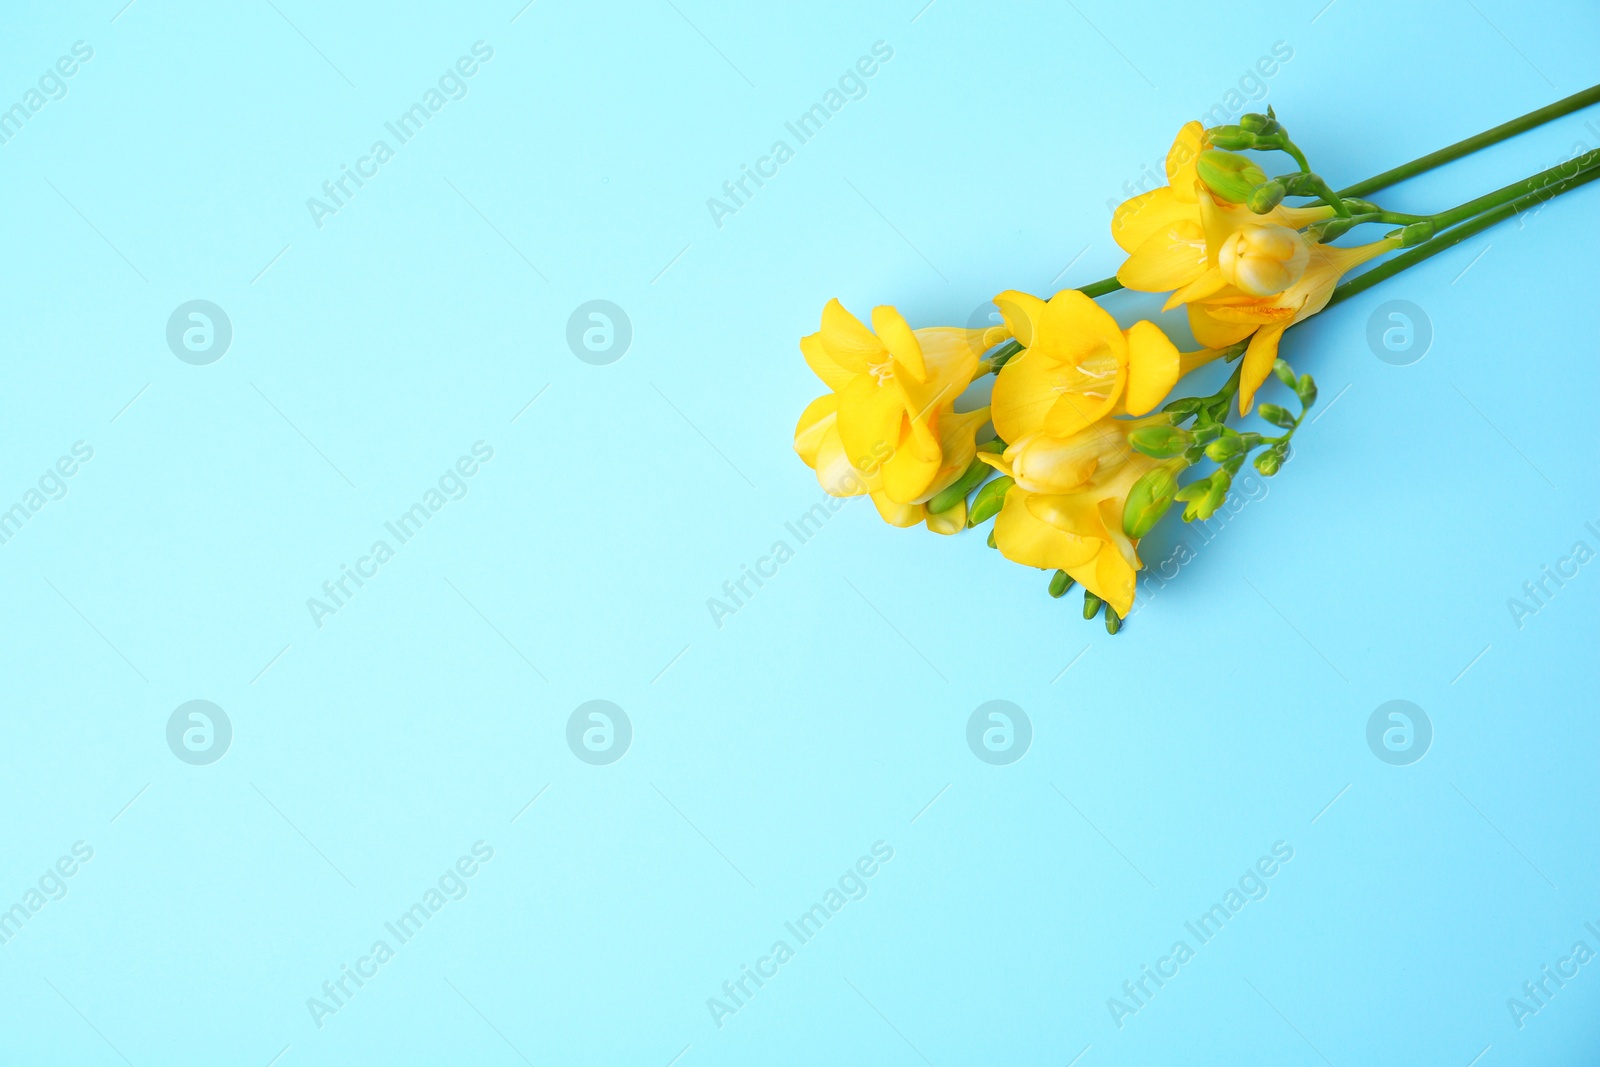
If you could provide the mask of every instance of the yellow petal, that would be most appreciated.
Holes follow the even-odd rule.
[[[1162,311],[1169,311],[1181,305],[1204,299],[1218,292],[1227,285],[1227,281],[1218,269],[1209,266],[1198,278],[1172,293],[1163,306]]]
[[[930,531],[943,535],[952,535],[962,532],[966,525],[967,507],[966,500],[962,499],[949,510],[938,513],[928,512],[925,523]]]
[[[1066,437],[1081,432],[1112,413],[1121,397],[1126,378],[1126,373],[1119,375],[1112,389],[1103,397],[1099,398],[1082,393],[1064,393],[1059,395],[1051,406],[1041,429],[1053,436]]]
[[[871,495],[871,499],[883,520],[891,525],[904,528],[916,525],[922,522],[926,514],[926,508],[920,504],[906,504],[893,501],[883,491],[874,491]]]
[[[928,372],[924,362],[922,350],[915,335],[902,315],[893,306],[881,305],[874,308],[872,314],[873,330],[896,360],[907,369],[917,382],[927,381]]]
[[[828,356],[841,367],[853,373],[865,373],[870,365],[881,362],[887,350],[880,340],[834,298],[826,304],[822,314],[820,335]]]
[[[1207,269],[1206,243],[1199,223],[1191,219],[1175,221],[1158,229],[1142,242],[1117,271],[1116,277],[1126,288],[1146,292],[1166,292],[1186,286],[1201,276]]]
[[[1166,158],[1165,167],[1169,183],[1178,199],[1188,201],[1195,200],[1194,188],[1198,177],[1197,169],[1199,156],[1205,145],[1204,127],[1197,121],[1191,120],[1180,129]]]
[[[1015,487],[1008,490],[1001,511],[995,518],[993,530],[997,547],[1006,558],[1018,563],[1043,569],[1068,569],[1093,559],[1102,542],[1086,540],[1061,530],[1037,518],[1027,506],[1027,498],[1033,495]]]
[[[1068,572],[1090,591],[1103,600],[1121,617],[1126,617],[1131,609],[1135,595],[1136,571],[1109,545],[1095,558],[1092,576],[1085,567],[1082,573]]]
[[[827,494],[837,497],[850,497],[859,496],[881,486],[880,478],[875,474],[870,475],[853,467],[846,456],[835,425],[830,424],[821,437],[816,457],[815,468],[818,482]]]
[[[883,493],[894,503],[913,503],[923,498],[927,489],[939,471],[940,460],[936,447],[931,457],[919,454],[917,449],[903,445],[881,466]]]
[[[1036,334],[1027,356],[1042,355],[1074,364],[1080,363],[1098,351],[1109,349],[1119,362],[1126,359],[1126,344],[1121,329],[1111,315],[1095,301],[1076,289],[1068,289],[1057,293],[1046,306]]]
[[[830,393],[816,399],[809,404],[797,423],[794,436],[794,449],[807,465],[815,469],[817,452],[825,432],[833,427],[838,397]]]
[[[999,310],[1006,327],[1014,338],[1026,348],[1032,345],[1036,324],[1042,319],[1046,302],[1033,295],[1012,290],[1008,290],[995,296],[992,301]]]
[[[1181,372],[1181,358],[1178,349],[1158,326],[1147,321],[1139,321],[1126,332],[1129,349],[1129,368],[1124,403],[1129,414],[1142,415],[1161,404],[1176,383]]]
[[[801,337],[800,346],[806,363],[831,391],[837,392],[842,390],[856,374],[842,367],[830,356],[819,332]]]
[[[938,410],[947,410],[970,384],[978,369],[981,350],[972,341],[979,332],[956,328],[936,327],[920,329],[914,332],[926,366],[926,380],[918,381],[908,371],[904,374],[897,370],[894,377],[904,391],[908,409],[914,421],[921,419],[932,420]]]
[[[857,469],[874,470],[889,458],[899,446],[905,414],[903,392],[891,381],[881,385],[870,374],[856,377],[838,397],[837,426],[848,458]]]
[[[1239,400],[1240,415],[1248,414],[1253,406],[1254,395],[1271,373],[1278,353],[1280,340],[1287,324],[1263,327],[1253,336],[1243,358],[1240,381]]]
[[[1030,349],[1014,358],[1001,369],[993,385],[991,397],[991,412],[997,434],[1005,441],[1011,442],[1042,429],[1048,415],[1057,398],[1056,388],[1057,368],[1042,358],[1034,358]]]
[[[1257,324],[1229,322],[1221,320],[1212,314],[1210,305],[1198,303],[1188,303],[1186,309],[1190,328],[1197,341],[1211,349],[1222,349],[1238,342],[1253,333]]]
[[[1191,191],[1188,203],[1180,200],[1171,188],[1163,187],[1136,196],[1118,206],[1113,216],[1111,227],[1113,239],[1125,251],[1131,253],[1158,230],[1178,222],[1198,219]]]
[[[939,448],[941,456],[938,472],[925,491],[923,499],[929,499],[954,483],[972,463],[976,453],[976,433],[989,418],[991,409],[984,407],[966,413],[944,412],[939,421]]]

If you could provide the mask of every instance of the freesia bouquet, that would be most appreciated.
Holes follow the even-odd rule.
[[[1085,620],[1101,615],[1114,635],[1134,605],[1140,540],[1178,503],[1185,521],[1208,519],[1222,506],[1246,461],[1265,477],[1277,474],[1318,391],[1311,375],[1297,373],[1280,354],[1285,333],[1313,315],[1491,226],[1600,176],[1600,149],[1437,214],[1391,212],[1368,197],[1404,180],[1600,100],[1600,85],[1337,192],[1317,173],[1272,110],[1208,129],[1193,121],[1181,128],[1165,160],[1168,184],[1122,203],[1112,220],[1112,237],[1127,256],[1115,276],[1045,298],[1010,289],[992,298],[1003,324],[979,329],[913,326],[891,305],[873,308],[869,327],[833,299],[823,309],[820,330],[801,339],[801,354],[830,391],[807,405],[795,430],[794,449],[833,496],[868,495],[886,523],[950,534],[993,521],[988,543],[1009,560],[1049,572],[1052,597],[1082,585]],[[1096,300],[1123,288],[1169,295],[1163,311],[1183,308],[1198,349],[1183,352],[1156,323],[1141,320],[1123,328]],[[1171,398],[1189,372],[1219,360],[1234,369],[1216,392]],[[994,373],[989,405],[957,410],[970,385]],[[1248,153],[1284,153],[1295,166],[1274,178]],[[1255,400],[1274,379],[1293,397],[1294,408]],[[1335,245],[1376,225],[1381,237]],[[1400,253],[1346,280],[1347,274],[1396,250]],[[1255,413],[1254,429],[1230,425]]]

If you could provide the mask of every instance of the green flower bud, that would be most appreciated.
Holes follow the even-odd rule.
[[[1095,594],[1085,589],[1084,596],[1083,619],[1088,620],[1095,618],[1104,602]]]
[[[1357,223],[1354,218],[1333,217],[1313,224],[1307,228],[1308,235],[1317,243],[1326,243],[1337,239],[1352,230]]]
[[[1188,432],[1174,426],[1148,425],[1135,430],[1128,434],[1129,444],[1138,451],[1153,458],[1164,459],[1179,455],[1192,443],[1192,437]]]
[[[1107,633],[1111,635],[1117,634],[1121,628],[1122,620],[1108,604],[1105,608],[1105,618],[1104,622]]]
[[[1267,177],[1260,167],[1246,157],[1217,149],[1208,149],[1201,152],[1197,164],[1197,172],[1200,179],[1214,194],[1227,202],[1241,204],[1247,201],[1255,187],[1266,182]]]
[[[964,501],[969,492],[988,476],[992,468],[980,460],[974,459],[966,470],[956,481],[933,497],[927,504],[928,511],[936,514],[948,511]]]
[[[1051,580],[1049,586],[1049,595],[1054,598],[1058,598],[1064,595],[1075,582],[1065,570],[1057,570]]]
[[[1001,476],[985,484],[979,491],[973,501],[968,514],[968,526],[976,526],[998,514],[1004,502],[1005,494],[1014,483],[1013,479],[1008,476]],[[991,534],[991,548],[993,543]]]
[[[1436,227],[1432,220],[1425,220],[1407,225],[1398,231],[1402,240],[1401,247],[1412,247],[1422,243],[1434,236]]]
[[[1256,142],[1254,132],[1246,129],[1239,125],[1222,125],[1207,129],[1205,135],[1206,143],[1219,149],[1232,150],[1254,149]]]
[[[1275,360],[1273,368],[1274,375],[1286,386],[1292,389],[1297,388],[1297,381],[1295,373],[1290,365],[1280,358]]]
[[[990,529],[986,544],[992,549],[997,548],[997,544],[995,534],[993,529]]]
[[[1220,464],[1243,452],[1243,443],[1237,435],[1229,434],[1217,438],[1206,447],[1205,453],[1208,458]]]
[[[1286,187],[1276,179],[1270,179],[1254,188],[1245,203],[1254,214],[1266,214],[1279,205],[1286,195]]]
[[[1281,467],[1282,459],[1275,450],[1269,450],[1256,456],[1254,460],[1254,465],[1257,471],[1264,476],[1270,477],[1276,474]]]
[[[1294,429],[1296,421],[1295,417],[1279,405],[1267,403],[1261,405],[1258,412],[1262,419],[1278,427],[1285,429]]]
[[[1281,125],[1271,116],[1258,113],[1247,113],[1240,116],[1237,126],[1246,131],[1256,134],[1270,134],[1278,132],[1282,129]]]
[[[1308,408],[1314,404],[1318,394],[1316,385],[1310,374],[1302,375],[1294,385],[1295,390],[1303,408]]]
[[[976,446],[976,451],[991,454],[1002,454],[1007,446],[1004,441],[997,437],[988,441],[980,443]]]
[[[1175,473],[1169,465],[1163,465],[1144,474],[1131,488],[1126,500],[1122,518],[1124,533],[1131,538],[1143,538],[1170,508],[1178,488]]]

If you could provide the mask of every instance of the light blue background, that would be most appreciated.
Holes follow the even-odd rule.
[[[1277,41],[1294,51],[1262,88],[1321,171],[1349,182],[1592,84],[1599,18],[1589,5],[1351,0],[1274,5],[984,4],[955,0],[758,5],[679,0],[343,4],[103,0],[7,6],[0,29],[0,106],[9,106],[80,39],[95,55],[0,151],[5,217],[0,507],[10,507],[80,439],[95,455],[0,551],[4,909],[78,840],[95,855],[0,951],[0,1061],[22,1064],[1081,1064],[1581,1064],[1600,1052],[1600,963],[1591,963],[1519,1030],[1505,1003],[1600,922],[1595,649],[1600,563],[1587,566],[1519,629],[1506,602],[1600,523],[1593,445],[1598,191],[1592,186],[1464,245],[1294,331],[1284,352],[1323,389],[1294,461],[1112,639],[982,542],[890,529],[858,501],[801,546],[784,529],[821,496],[790,448],[794,418],[819,390],[795,346],[833,295],[858,312],[892,301],[916,324],[963,323],[996,290],[1084,284],[1116,269],[1107,205],[1160,162],[1179,123],[1222,102]],[[1392,193],[1396,210],[1436,210],[1600,144],[1599,112],[1572,117]],[[479,440],[494,457],[342,610],[315,627],[305,604]],[[495,858],[319,1030],[306,1003],[480,839]],[[321,229],[305,204],[480,39],[495,57]],[[1106,1005],[1279,840],[1295,858],[1121,1030]],[[721,1029],[706,1005],[878,840],[895,857]],[[854,100],[719,229],[705,206],[879,40],[895,52]],[[573,708],[600,697],[627,709],[633,747],[610,767],[580,763],[563,735]],[[1436,736],[1420,763],[1390,767],[1366,747],[1367,717],[1391,698],[1424,707]],[[966,717],[991,698],[1023,706],[1035,733],[1022,761],[994,768],[966,748]],[[567,316],[590,298],[625,307],[635,338],[621,362],[592,367],[566,347]],[[219,363],[191,367],[166,347],[167,316],[191,298],[225,307],[235,338]],[[235,733],[222,761],[194,768],[167,749],[167,717],[191,698],[223,706]],[[1372,309],[1395,298],[1424,308],[1434,340],[1420,363],[1391,367],[1364,340]],[[720,629],[705,602],[782,537],[796,556]],[[1173,521],[1146,543],[1156,555],[1188,532]],[[1154,306],[1121,293],[1107,305],[1129,316]]]

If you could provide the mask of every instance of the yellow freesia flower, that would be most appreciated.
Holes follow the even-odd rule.
[[[994,522],[995,545],[1007,559],[1032,567],[1063,570],[1125,618],[1134,600],[1137,570],[1141,568],[1136,541],[1124,534],[1123,515],[1129,491],[1138,479],[1161,463],[1134,451],[1126,442],[1129,431],[1155,420],[1106,419],[1065,438],[1040,445],[1038,438],[1009,447],[1003,456],[979,455],[983,460],[1015,479]]]
[[[940,532],[954,532],[956,520],[949,512],[937,518],[928,515],[925,503],[959,478],[974,458],[976,433],[989,418],[989,408],[957,414],[952,406],[976,373],[986,331],[944,327],[913,330],[892,306],[875,307],[871,331],[834,299],[824,309],[820,331],[802,338],[801,348],[808,365],[832,391],[809,404],[796,427],[794,448],[831,496],[870,495],[881,516],[892,525],[909,526],[925,520]]]
[[[1014,338],[1026,349],[1007,362],[997,376],[992,393],[992,410],[996,433],[1007,442],[1018,442],[1029,435],[1044,432],[1056,438],[1068,437],[1113,414],[1142,415],[1160,405],[1181,375],[1217,356],[1216,352],[1181,353],[1155,324],[1143,320],[1124,331],[1101,306],[1077,290],[1063,290],[1047,302],[1022,292],[1006,291],[993,298]]]
[[[1397,235],[1362,246],[1340,247],[1318,244],[1310,245],[1305,269],[1297,281],[1280,292],[1257,296],[1237,286],[1223,284],[1209,294],[1187,301],[1186,308],[1192,332],[1201,343],[1218,349],[1251,338],[1243,359],[1239,395],[1240,415],[1250,412],[1256,392],[1272,371],[1284,330],[1324,309],[1341,277],[1352,268],[1401,245]]]
[[[1310,244],[1297,230],[1334,213],[1325,205],[1298,208],[1279,206],[1260,216],[1241,205],[1219,202],[1200,182],[1194,165],[1204,147],[1204,130],[1194,121],[1182,128],[1168,156],[1169,185],[1131,199],[1118,207],[1112,222],[1112,236],[1129,255],[1116,276],[1126,288],[1148,292],[1175,292],[1167,308],[1241,280],[1277,283],[1276,292],[1296,281],[1305,264],[1304,251]],[[1277,271],[1262,270],[1266,257],[1280,265]]]

